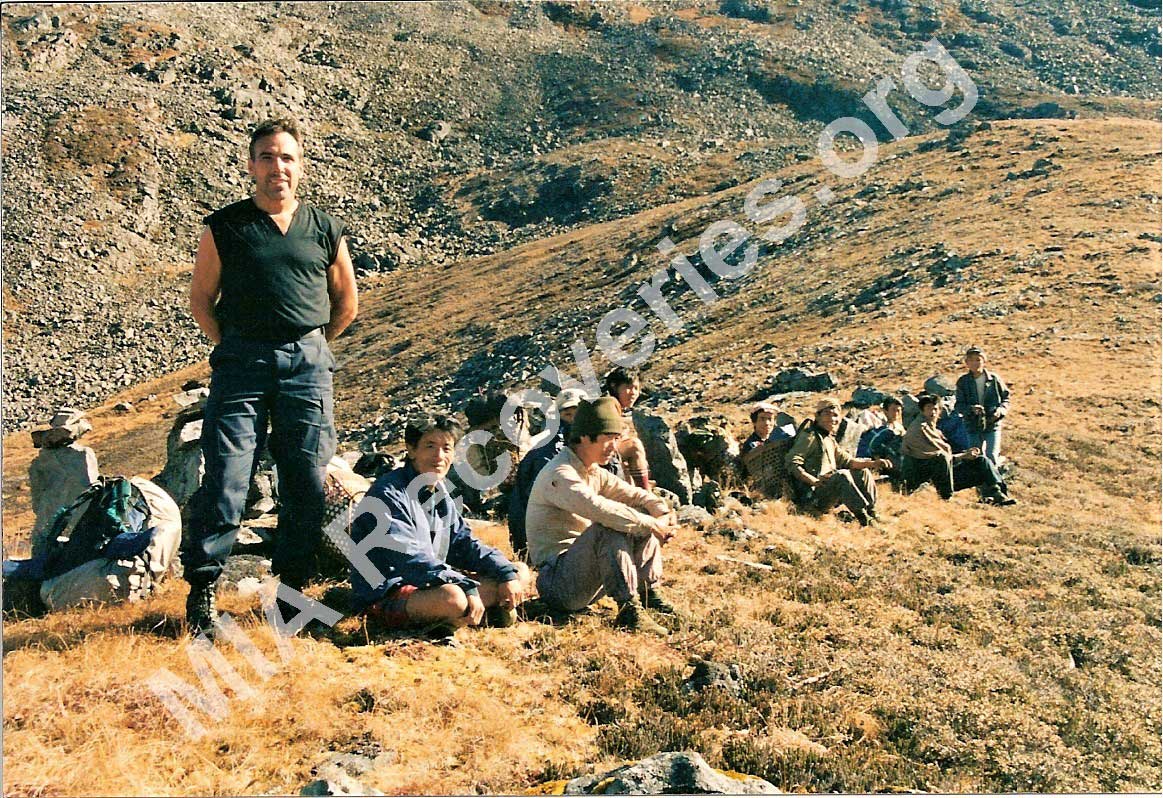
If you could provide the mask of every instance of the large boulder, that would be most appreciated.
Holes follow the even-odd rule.
[[[657,754],[642,761],[599,774],[583,776],[568,781],[564,788],[564,795],[595,794],[621,794],[644,795],[675,794],[729,794],[733,795],[776,794],[781,793],[774,785],[758,777],[726,772],[711,768],[699,753],[693,752],[667,752]]]
[[[91,448],[73,443],[55,448],[42,448],[29,467],[29,482],[33,507],[36,518],[32,539],[32,552],[34,556],[39,553],[46,541],[49,525],[58,509],[71,503],[99,477],[97,457]]]
[[[204,404],[187,408],[178,414],[167,437],[167,459],[163,470],[151,480],[164,488],[180,506],[184,507],[200,485],[204,472],[204,460],[200,445]]]
[[[944,375],[934,375],[927,379],[924,384],[924,392],[940,397],[954,396],[956,392],[956,382]]]
[[[634,410],[632,416],[637,433],[644,446],[649,466],[651,479],[660,487],[673,492],[678,498],[681,505],[691,504],[692,488],[687,462],[680,451],[673,431],[667,422],[659,416],[640,410]]]
[[[163,470],[151,480],[165,490],[183,509],[200,486],[204,475],[205,463],[201,448],[201,439],[205,401],[204,397],[198,403],[179,412],[167,437],[167,458]],[[249,487],[244,519],[252,520],[275,510],[277,505],[278,483],[272,459],[265,448],[259,457],[258,465]]]
[[[810,372],[796,367],[779,373],[773,377],[767,387],[758,392],[753,398],[757,400],[769,395],[777,395],[795,392],[819,392],[832,390],[837,387],[837,382],[831,374],[826,372]]]
[[[867,386],[859,386],[852,392],[852,404],[858,407],[863,408],[880,405],[892,395],[879,390],[873,387]]]

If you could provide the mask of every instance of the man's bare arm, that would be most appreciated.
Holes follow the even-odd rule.
[[[193,317],[200,328],[215,345],[221,342],[221,329],[213,311],[220,292],[221,264],[212,232],[207,226],[203,232],[198,245],[190,291],[190,309]]]
[[[330,320],[325,329],[326,341],[332,341],[342,333],[356,317],[358,310],[358,298],[354,270],[345,238],[340,241],[335,261],[328,269],[327,276],[331,310]]]

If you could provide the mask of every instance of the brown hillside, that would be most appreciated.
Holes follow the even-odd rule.
[[[878,164],[852,182],[831,178],[813,159],[773,175],[810,206],[806,224],[745,277],[715,284],[724,298],[704,309],[688,293],[674,304],[687,329],[661,344],[644,371],[655,405],[677,420],[708,408],[744,421],[746,400],[781,366],[812,362],[836,374],[844,396],[858,384],[915,387],[933,373],[956,374],[964,345],[979,342],[1013,388],[1012,419],[1002,449],[1016,464],[1016,508],[985,507],[963,493],[946,505],[930,492],[883,496],[888,531],[867,533],[834,517],[812,519],[773,501],[742,509],[737,523],[757,532],[746,541],[688,530],[668,548],[666,583],[686,617],[668,641],[636,639],[609,628],[609,607],[558,626],[528,621],[513,630],[462,631],[459,651],[371,637],[351,619],[330,634],[298,642],[296,659],[264,683],[234,651],[224,651],[258,691],[193,743],[131,675],[163,665],[194,683],[179,637],[184,585],[173,583],[149,604],[10,622],[4,630],[4,790],[12,795],[268,793],[297,791],[330,751],[390,751],[362,781],[387,793],[514,792],[597,765],[668,750],[698,749],[713,766],[761,775],[787,791],[1159,791],[1160,774],[1160,124],[1114,119],[996,122],[958,144],[941,134],[883,146]],[[723,218],[744,222],[744,185],[443,268],[385,276],[363,293],[361,319],[337,345],[340,423],[362,441],[373,417],[401,411],[411,402],[446,401],[450,373],[515,385],[551,361],[573,373],[560,330],[579,331],[592,350],[595,323],[664,263],[652,245],[667,234],[689,255],[708,222]],[[156,472],[161,466],[171,390],[194,370],[116,398],[159,397],[134,416],[96,411],[92,439],[105,471]],[[27,525],[27,435],[4,441],[4,542],[11,548]],[[682,690],[695,656],[740,666],[740,692]],[[252,603],[228,596],[224,605],[275,660]],[[508,380],[496,376],[485,355],[511,337]],[[810,199],[820,182],[836,191],[827,209]],[[505,529],[491,526],[484,535],[504,547]]]

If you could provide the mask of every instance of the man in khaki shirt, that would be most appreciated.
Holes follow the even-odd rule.
[[[624,425],[616,398],[605,396],[592,402],[582,400],[570,430],[568,445],[541,470],[531,490],[526,521],[530,560],[538,570],[538,590],[544,601],[562,610],[576,611],[609,594],[620,604],[616,624],[628,629],[663,634],[667,632],[643,611],[648,608],[664,614],[674,614],[674,609],[659,595],[654,585],[662,575],[661,546],[673,536],[676,520],[665,501],[647,491],[623,481],[601,467],[613,456]]]
[[[818,405],[813,425],[800,431],[785,459],[785,466],[795,482],[797,504],[814,506],[817,510],[826,511],[843,503],[855,516],[862,526],[872,526],[877,521],[874,470],[892,468],[891,462],[884,459],[856,458],[840,447],[834,436],[842,414],[839,403],[831,399],[823,401]]]

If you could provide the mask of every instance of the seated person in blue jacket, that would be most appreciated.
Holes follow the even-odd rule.
[[[999,463],[1001,430],[1009,408],[1010,391],[1000,376],[985,369],[986,356],[981,348],[972,345],[965,353],[965,365],[968,371],[957,380],[954,411],[962,416],[970,439],[970,445],[981,449],[984,456],[996,465]]]
[[[453,629],[486,621],[495,626],[508,626],[516,621],[515,609],[523,600],[531,584],[531,571],[523,564],[510,562],[497,550],[475,539],[450,495],[444,479],[453,464],[453,451],[462,431],[456,421],[441,415],[410,420],[405,427],[406,462],[403,466],[378,478],[366,496],[375,511],[361,513],[352,525],[352,540],[357,544],[375,531],[378,544],[365,553],[383,580],[373,585],[356,566],[351,571],[354,607],[390,628],[443,624]]]
[[[994,463],[984,456],[979,448],[974,447],[955,455],[946,437],[938,427],[941,405],[937,396],[923,395],[917,399],[922,413],[910,425],[901,443],[902,471],[907,491],[915,490],[926,482],[932,482],[942,499],[949,500],[954,492],[972,487],[978,487],[985,501],[1000,505],[1013,505],[1017,502],[1008,495],[1006,487]]]
[[[857,457],[871,457],[886,460],[892,464],[891,468],[882,469],[882,473],[886,474],[895,486],[900,480],[901,455],[900,450],[901,442],[906,431],[902,421],[903,415],[903,403],[898,397],[888,397],[882,404],[885,423],[881,426],[867,430],[861,436],[857,450]]]
[[[762,445],[793,437],[777,426],[776,421],[777,408],[768,402],[758,402],[752,409],[750,415],[753,426],[753,432],[743,443],[740,450],[741,454],[745,454]]]
[[[510,538],[515,555],[523,560],[527,559],[526,513],[532,487],[542,468],[567,444],[569,430],[581,401],[587,398],[583,390],[576,388],[564,388],[554,401],[559,421],[557,433],[552,439],[532,450],[521,460],[510,499],[508,521]]]

